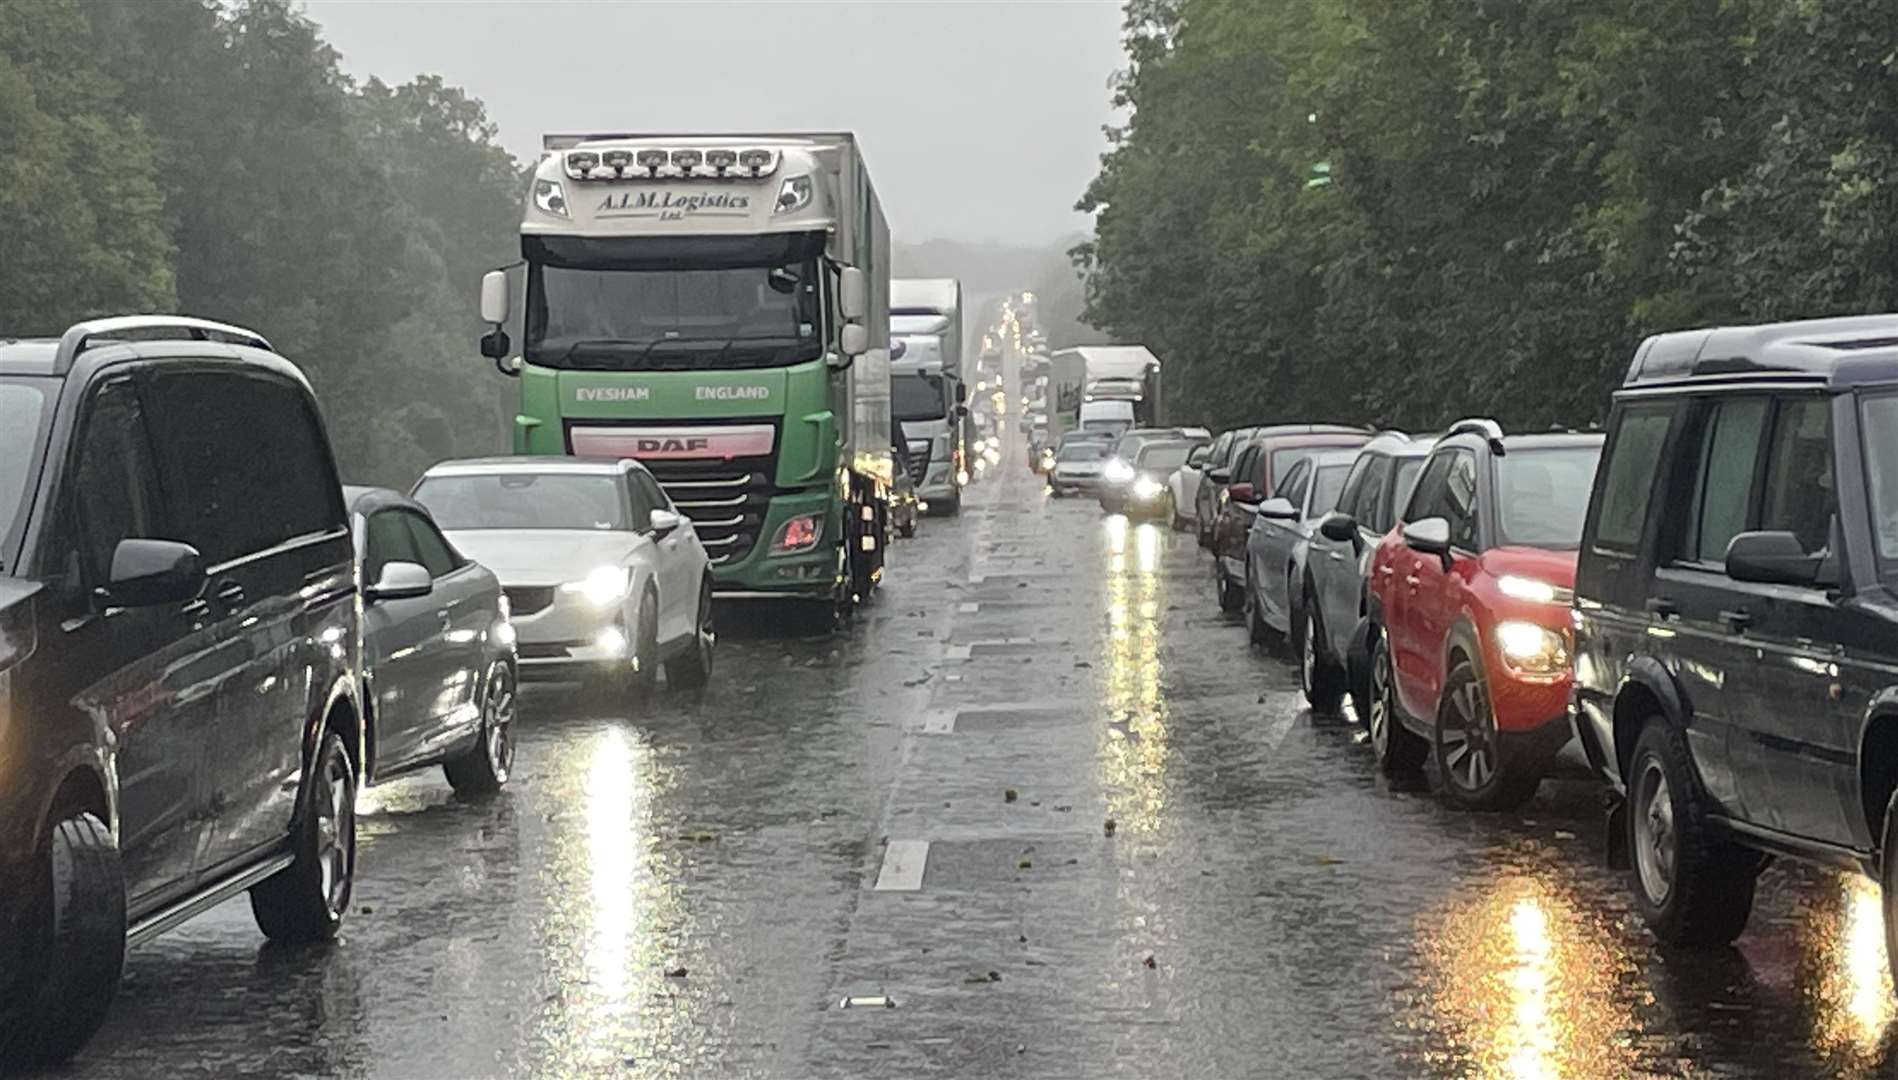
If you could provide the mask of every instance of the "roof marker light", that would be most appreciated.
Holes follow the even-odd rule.
[[[682,149],[672,151],[671,156],[672,164],[688,174],[698,167],[704,159],[703,153],[695,149]]]
[[[634,161],[634,155],[630,150],[619,149],[606,151],[602,155],[602,161],[605,166],[614,169],[617,175],[624,176],[627,170],[633,167]]]
[[[712,149],[705,151],[704,158],[705,164],[717,170],[722,174],[737,163],[737,154],[729,149]]]
[[[599,167],[600,158],[597,153],[589,151],[570,151],[567,155],[566,162],[570,172],[576,174],[581,178],[585,178],[595,169]]]
[[[635,155],[635,160],[638,167],[646,169],[653,174],[668,163],[667,151],[660,149],[639,150]]]
[[[745,150],[738,154],[738,163],[756,175],[769,170],[774,165],[774,154],[772,150],[754,148]]]

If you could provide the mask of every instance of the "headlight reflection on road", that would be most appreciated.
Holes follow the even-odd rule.
[[[1119,831],[1149,834],[1161,826],[1166,800],[1166,769],[1170,752],[1167,711],[1162,691],[1163,672],[1159,654],[1160,579],[1156,573],[1162,544],[1156,527],[1146,523],[1132,528],[1125,517],[1114,515],[1105,519],[1108,571],[1104,578],[1107,631],[1102,708],[1106,724],[1103,729],[1103,784]],[[1129,568],[1127,547],[1131,531],[1134,567]]]
[[[587,962],[594,986],[608,999],[619,999],[626,991],[636,888],[635,838],[633,824],[635,781],[632,750],[620,728],[610,727],[602,731],[594,747],[586,781],[586,823],[592,903],[590,940],[587,945]]]
[[[1532,878],[1511,878],[1493,885],[1467,905],[1440,912],[1419,926],[1419,947],[1431,970],[1433,1011],[1445,1021],[1444,1032],[1453,1043],[1458,1076],[1514,1079],[1628,1075],[1634,1064],[1622,1034],[1634,1027],[1632,1003],[1624,996],[1621,982],[1632,966],[1605,931],[1565,899]]]
[[[1837,1076],[1870,1074],[1879,1065],[1887,1033],[1898,1007],[1893,1000],[1893,985],[1887,962],[1879,885],[1861,875],[1848,873],[1840,875],[1840,907],[1830,919],[1822,913],[1809,922],[1817,978],[1810,995],[1814,1009],[1814,1045],[1838,1066]]]

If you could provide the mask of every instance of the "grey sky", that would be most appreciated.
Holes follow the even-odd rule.
[[[1122,64],[1119,0],[747,0],[646,0],[642,2],[305,0],[352,75],[400,82],[422,72],[437,73],[484,100],[509,150],[524,158],[537,152],[542,131],[616,127],[655,130],[848,128],[861,136],[893,230],[906,243],[935,238],[1043,242],[1087,227],[1071,207],[1095,174],[1104,143],[1099,127],[1112,118],[1106,81]]]

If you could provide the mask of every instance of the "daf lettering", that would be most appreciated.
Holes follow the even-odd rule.
[[[710,449],[710,440],[702,437],[687,438],[639,438],[636,443],[636,448],[639,454],[673,454],[701,452]]]

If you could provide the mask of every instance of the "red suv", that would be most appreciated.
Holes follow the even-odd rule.
[[[1429,456],[1398,527],[1381,539],[1370,568],[1371,740],[1384,773],[1415,775],[1434,746],[1446,793],[1458,804],[1470,809],[1507,809],[1527,801],[1572,730],[1567,717],[1572,639],[1570,609],[1580,535],[1603,437],[1579,433],[1505,437],[1494,421],[1473,420],[1457,423]]]

